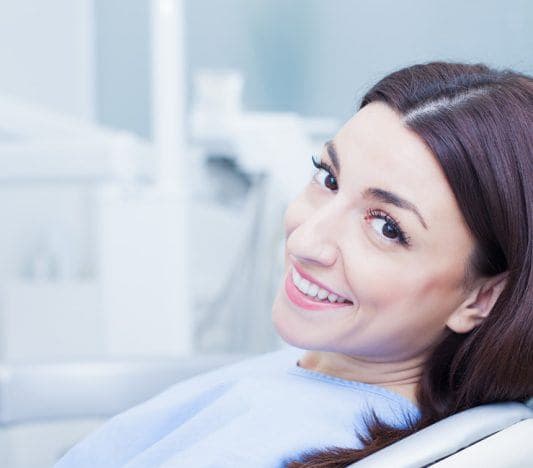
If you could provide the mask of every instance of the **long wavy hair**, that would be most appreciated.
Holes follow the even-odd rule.
[[[284,464],[288,468],[319,468],[345,467],[447,416],[483,404],[502,401],[527,401],[533,394],[533,77],[508,69],[494,69],[484,65],[435,61],[403,68],[384,77],[363,96],[359,109],[373,102],[382,101],[400,113],[404,125],[418,135],[427,145],[442,167],[465,220],[476,240],[475,247],[467,263],[463,285],[467,291],[473,280],[479,277],[489,277],[508,271],[507,282],[487,317],[469,333],[458,334],[448,329],[425,363],[417,390],[420,418],[406,421],[403,426],[391,426],[374,415],[365,420],[367,432],[359,437],[361,448],[332,447],[305,451],[299,458]]]

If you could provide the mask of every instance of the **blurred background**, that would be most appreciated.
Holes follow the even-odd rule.
[[[312,175],[310,159],[352,114],[363,93],[385,74],[406,65],[433,60],[476,61],[533,74],[533,3],[527,0],[425,1],[347,0],[0,0],[0,215],[4,225],[0,232],[0,466],[13,467],[48,467],[73,444],[107,418],[155,394],[181,379],[249,356],[285,347],[270,322],[270,308],[283,274],[283,211]]]

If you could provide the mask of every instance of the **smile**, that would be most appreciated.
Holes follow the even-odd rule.
[[[341,303],[349,301],[348,300],[332,292],[317,285],[302,277],[295,268],[292,268],[292,278],[293,282],[298,289],[304,294],[310,297],[320,301],[328,301],[331,303],[337,302]]]
[[[351,306],[354,304],[351,301],[302,277],[298,271],[292,266],[286,277],[285,286],[286,293],[291,302],[302,308],[310,310],[319,310],[328,309]]]

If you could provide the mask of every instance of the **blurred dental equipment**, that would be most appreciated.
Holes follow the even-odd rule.
[[[205,154],[229,154],[243,171],[255,174],[264,173],[273,178],[286,199],[292,199],[309,179],[308,159],[313,152],[320,151],[325,138],[332,137],[337,130],[339,123],[336,119],[326,118],[305,118],[295,113],[283,112],[250,112],[243,109],[242,96],[245,80],[243,74],[237,70],[225,69],[204,69],[196,72],[194,78],[193,103],[189,124],[192,141],[201,147]]]
[[[334,131],[336,122],[303,118],[294,113],[249,112],[241,100],[246,81],[241,71],[228,69],[197,70],[190,116],[185,113],[183,6],[178,0],[153,0],[150,4],[152,30],[151,97],[153,141],[17,98],[0,93],[0,210],[6,227],[0,235],[0,449],[7,457],[9,468],[49,466],[53,458],[104,419],[158,392],[173,380],[252,354],[284,346],[271,324],[270,310],[283,264],[282,216],[288,201],[310,177],[309,158]],[[100,381],[113,405],[89,383]],[[28,452],[28,439],[42,442]]]
[[[325,135],[331,136],[336,122],[326,119],[306,119],[292,113],[269,113],[245,112],[241,100],[245,79],[238,70],[220,70],[199,70],[195,76],[194,99],[189,123],[192,143],[197,150],[195,164],[201,166],[201,160],[209,167],[218,167],[218,177],[228,193],[236,186],[241,186],[241,206],[236,205],[232,215],[234,228],[225,230],[228,234],[225,240],[219,244],[221,253],[225,246],[233,245],[238,247],[230,250],[231,260],[224,258],[223,264],[232,267],[221,276],[227,280],[194,307],[198,316],[195,332],[195,341],[202,351],[248,350],[259,353],[282,343],[271,324],[270,308],[282,276],[284,241],[282,217],[287,204],[310,178],[308,159],[314,149],[319,151]],[[211,190],[209,209],[213,211],[224,192]],[[205,197],[208,188],[199,183],[193,190],[193,199]],[[209,177],[203,176],[194,180],[204,181]],[[231,205],[222,209],[230,214]]]

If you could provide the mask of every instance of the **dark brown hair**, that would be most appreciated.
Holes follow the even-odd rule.
[[[284,465],[289,468],[319,468],[345,467],[447,416],[482,404],[501,401],[526,401],[533,392],[533,77],[508,69],[498,70],[482,64],[453,63],[437,61],[410,66],[391,73],[372,87],[362,98],[360,109],[372,102],[381,101],[400,113],[403,123],[425,142],[442,167],[466,223],[476,239],[476,245],[468,261],[463,286],[467,289],[476,277],[490,277],[503,272],[508,272],[506,284],[487,318],[469,333],[458,334],[448,329],[425,364],[417,391],[420,419],[407,421],[403,427],[394,427],[382,421],[374,414],[366,420],[367,433],[360,436],[361,448],[333,447],[308,451]]]

